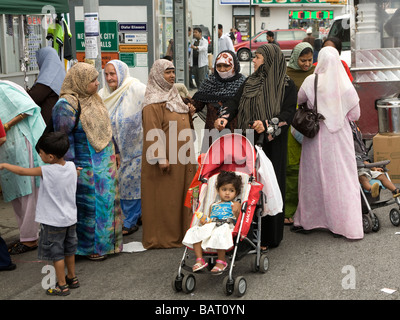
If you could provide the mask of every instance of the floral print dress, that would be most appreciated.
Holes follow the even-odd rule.
[[[90,144],[83,129],[80,120],[75,131],[72,132],[75,124],[76,110],[68,103],[66,99],[61,98],[54,107],[53,116],[54,130],[64,132],[68,134],[70,144],[70,148],[64,158],[67,160],[74,161],[75,165],[82,168],[78,180],[77,193],[76,197],[78,212],[77,232],[78,238],[78,244],[77,255],[86,255],[97,254],[102,255],[116,253],[121,251],[123,243],[122,238],[122,214],[119,202],[119,198],[116,174],[117,170],[113,143],[111,141],[101,152],[96,152]]]

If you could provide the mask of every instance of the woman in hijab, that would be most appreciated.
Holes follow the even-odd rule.
[[[286,189],[285,212],[285,225],[289,225],[293,224],[293,216],[296,210],[298,201],[298,175],[301,151],[301,143],[302,135],[291,127],[288,134],[288,157],[286,179]],[[313,64],[313,48],[311,44],[307,42],[301,42],[294,48],[287,69],[287,74],[295,83],[297,91],[299,90],[305,78],[313,73],[315,68]]]
[[[245,82],[246,77],[240,73],[240,64],[236,54],[229,50],[225,50],[218,54],[214,67],[214,73],[201,83],[202,84],[193,97],[193,104],[196,109],[196,112],[200,112],[207,105],[207,115],[205,123],[205,129],[209,130],[214,129],[214,122],[218,117],[220,110],[222,104],[227,101],[233,98],[241,86]],[[211,144],[217,137],[209,137],[205,136],[202,148],[202,152],[206,152]],[[233,132],[237,124],[237,120],[236,118],[230,122],[229,129]]]
[[[183,102],[174,84],[175,78],[175,68],[171,61],[164,59],[155,60],[150,72],[142,111],[143,117],[143,147],[142,170],[141,174],[143,245],[146,249],[153,248],[166,248],[181,247],[183,238],[190,224],[192,216],[190,210],[184,206],[185,197],[196,170],[196,161],[191,127],[190,122],[191,116],[188,105]]]
[[[244,131],[250,128],[255,129],[254,141],[258,141],[259,134],[265,135],[262,147],[266,155],[272,162],[283,200],[285,199],[288,128],[293,118],[296,108],[297,97],[295,84],[286,74],[286,62],[283,54],[279,47],[273,44],[267,44],[258,48],[253,63],[255,71],[247,79],[234,98],[223,104],[224,109],[219,119],[215,123],[215,127],[221,131],[237,114],[238,118],[238,127]],[[261,245],[263,249],[269,246],[278,246],[283,236],[283,225],[284,217],[283,212],[273,216],[267,216],[262,219],[262,228]],[[278,118],[281,131],[279,135],[265,134],[266,128],[273,118]]]
[[[138,230],[137,222],[141,215],[141,199],[140,180],[143,132],[142,129],[142,107],[146,86],[136,79],[130,76],[129,71],[129,67],[123,62],[119,60],[111,60],[105,66],[104,70],[106,82],[104,88],[99,91],[99,95],[103,100],[108,110],[111,121],[114,142],[118,150],[116,155],[117,159],[119,187],[122,211],[125,215],[123,230],[123,235],[128,235]]]
[[[51,118],[53,106],[55,105],[59,98],[60,90],[66,74],[65,68],[58,55],[55,49],[51,47],[44,47],[36,52],[36,57],[40,72],[36,81],[32,88],[28,92],[32,98],[41,108],[41,113],[46,124],[49,124]]]
[[[42,160],[36,151],[35,146],[42,134],[46,126],[40,113],[40,109],[21,86],[9,81],[0,81],[0,116],[7,134],[7,140],[0,148],[0,162],[15,164],[28,168],[39,166],[43,164]],[[0,171],[0,182],[3,198],[5,202],[11,202],[14,210],[20,233],[20,240],[9,250],[10,254],[20,254],[37,248],[37,242],[39,234],[39,225],[35,220],[35,214],[38,191],[40,180],[38,177],[20,176],[5,170]]]
[[[117,253],[122,250],[122,217],[117,186],[116,171],[117,171],[114,147],[112,140],[112,130],[108,111],[97,92],[99,83],[97,70],[92,65],[85,63],[77,63],[68,71],[61,89],[60,98],[53,110],[53,118],[54,130],[69,134],[70,148],[65,156],[65,160],[74,161],[77,167],[82,167],[78,180],[77,195],[78,221],[77,225],[78,243],[77,255],[87,256],[90,260],[104,260],[107,254]],[[75,129],[76,117],[79,117],[79,123]],[[81,111],[79,116],[79,106]]]
[[[363,239],[363,228],[360,193],[352,132],[349,122],[357,120],[360,115],[359,98],[355,89],[341,64],[338,52],[334,47],[324,47],[319,54],[318,63],[314,74],[305,79],[298,93],[298,104],[307,102],[308,108],[313,108],[315,94],[314,89],[315,74],[318,74],[318,110],[326,119],[320,123],[320,130],[317,136],[311,139],[304,137],[302,147],[299,175],[299,203],[295,214],[293,231],[301,231],[322,228],[329,229],[332,233],[340,235],[350,239]]]

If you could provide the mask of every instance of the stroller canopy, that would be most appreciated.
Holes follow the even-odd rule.
[[[233,133],[231,134],[223,135],[212,144],[208,150],[203,160],[200,174],[200,178],[208,179],[213,175],[222,171],[229,171],[240,172],[255,176],[255,167],[256,153],[255,149],[248,139],[242,135]]]

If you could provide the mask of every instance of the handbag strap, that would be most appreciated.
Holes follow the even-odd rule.
[[[314,109],[317,114],[317,90],[318,78],[318,74],[315,74],[314,89],[314,95],[315,93],[314,100]]]

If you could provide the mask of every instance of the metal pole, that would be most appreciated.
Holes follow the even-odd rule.
[[[99,76],[98,80],[100,83],[100,88],[102,88],[103,84],[101,57],[101,49],[100,28],[99,5],[99,0],[84,0],[83,3],[84,8],[85,48],[85,62],[89,63],[95,66],[96,70],[99,72]]]

